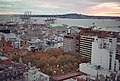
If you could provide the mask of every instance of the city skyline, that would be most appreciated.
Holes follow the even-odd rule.
[[[0,0],[0,14],[20,14],[25,12],[23,11],[32,11],[32,14],[60,14],[73,13],[77,13],[89,15],[98,16],[120,16],[120,3],[119,5],[120,1],[118,0],[91,0],[93,1],[87,0],[58,0],[60,1],[54,0]]]

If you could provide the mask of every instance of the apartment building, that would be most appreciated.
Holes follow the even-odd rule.
[[[118,71],[119,69],[119,62],[116,58],[116,43],[117,45],[116,41],[117,43],[117,38],[105,37],[107,38],[100,38],[96,37],[94,41],[93,43],[92,41],[92,54],[91,63],[96,65],[102,67],[111,71]]]
[[[77,52],[82,55],[82,56],[86,58],[90,61],[91,56],[92,44],[93,40],[94,42],[94,37],[90,36],[88,36],[80,35],[78,40],[78,38],[77,37],[76,48],[76,52]]]
[[[99,30],[95,30],[91,28],[82,28],[77,37],[76,38],[76,52],[80,54],[84,57],[89,61],[91,61],[92,47],[92,43],[95,39],[96,35],[98,38],[107,38],[105,37],[117,38],[117,41],[119,37],[119,32],[108,31],[107,33],[107,31]],[[119,52],[119,50],[118,52],[119,48],[116,48],[118,54]],[[119,46],[117,43],[118,47],[119,47]],[[118,43],[118,41],[116,42]]]
[[[89,63],[81,63],[79,67],[80,67],[79,69],[80,71],[85,73],[89,75],[91,77],[98,80],[102,74],[103,78],[107,78],[105,79],[108,81],[108,79],[112,80],[113,81],[119,81],[119,76],[117,75],[120,75],[119,73],[120,67],[120,61],[118,56],[116,55],[119,55],[119,51],[116,50],[119,50],[119,46],[118,48],[119,42],[119,34],[120,32],[107,31],[95,30],[84,30],[84,32],[82,32],[82,36],[84,33],[85,37],[86,35],[89,36],[93,37],[95,39],[92,41],[91,56],[91,60],[90,58],[91,62]]]
[[[68,28],[66,33],[68,34],[64,35],[63,42],[63,48],[65,52],[66,52],[70,51],[68,52],[74,52],[75,54],[76,50],[76,41],[77,35],[79,30],[75,30],[71,28]]]
[[[63,48],[65,52],[75,52],[76,50],[75,51],[76,41],[75,36],[69,35],[65,35],[64,38],[63,44]]]

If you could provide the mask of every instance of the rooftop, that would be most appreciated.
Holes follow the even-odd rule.
[[[120,32],[111,31],[99,30],[95,30],[91,28],[82,28],[79,33],[80,35],[93,36],[98,36],[100,38],[110,37],[114,38],[119,37]]]
[[[3,51],[13,51],[14,49],[11,43],[7,42],[5,46],[3,47]]]
[[[8,60],[8,58],[3,56],[0,56],[0,60]]]
[[[63,25],[61,24],[56,23],[54,24],[50,24],[51,27],[61,27]]]
[[[101,74],[105,76],[108,75],[106,76],[111,76],[109,75],[113,72],[111,70],[111,73],[108,69],[100,67],[98,69],[98,66],[90,63],[81,63],[79,67],[79,69],[80,71],[90,75],[94,77],[96,77],[97,73],[97,70],[99,74],[100,72],[99,76]]]
[[[62,75],[58,76],[60,75],[56,76],[54,76],[51,78],[55,81],[60,81],[64,80],[78,76],[85,75],[87,75],[85,73],[81,72],[72,72],[74,73],[64,74],[66,75]]]

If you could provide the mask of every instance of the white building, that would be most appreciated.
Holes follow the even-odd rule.
[[[96,36],[94,42],[92,42],[92,54],[91,63],[96,65],[99,66],[100,65],[102,67],[112,71],[118,71],[119,69],[119,63],[117,59],[116,58],[116,44],[117,38],[109,38],[111,37],[105,38],[98,38]]]
[[[94,36],[94,41],[92,43],[92,52],[91,59],[91,63],[83,63],[79,65],[79,69],[80,71],[85,73],[93,77],[94,78],[98,77],[96,76],[99,75],[97,76],[104,75],[102,76],[106,77],[106,75],[110,77],[112,73],[117,73],[115,72],[119,71],[119,62],[116,58],[116,50],[117,38],[110,37],[100,38],[96,37],[98,36]]]
[[[106,74],[108,76],[110,76],[111,73],[108,69],[100,68],[98,70],[96,65],[92,65],[91,63],[83,63],[79,65],[79,69],[80,71],[85,73],[89,75],[93,78],[96,78],[97,75],[104,75],[105,78]]]
[[[35,67],[31,67],[30,70],[27,70],[29,71],[24,74],[25,80],[26,81],[49,81],[49,76],[41,72],[36,68]]]

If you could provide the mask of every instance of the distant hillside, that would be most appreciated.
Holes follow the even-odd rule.
[[[32,15],[32,17],[51,17],[64,18],[77,19],[115,19],[120,20],[120,17],[108,16],[92,16],[79,14],[73,13],[69,14],[65,14],[61,15]]]

